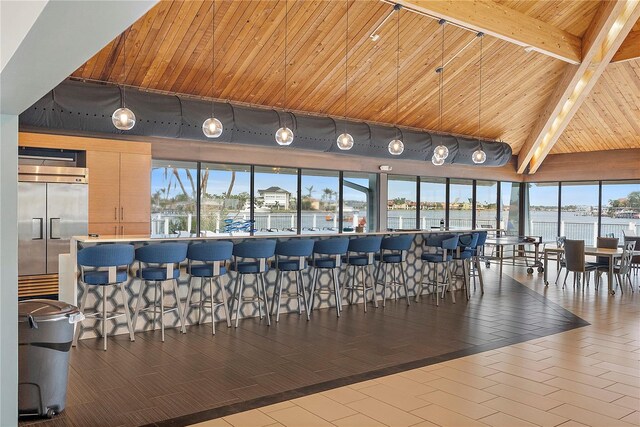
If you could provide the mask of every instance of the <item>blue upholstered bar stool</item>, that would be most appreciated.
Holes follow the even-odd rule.
[[[232,326],[231,321],[226,290],[219,279],[227,273],[226,262],[232,258],[233,243],[228,241],[217,241],[189,245],[187,256],[188,261],[187,272],[189,276],[187,297],[183,314],[183,332],[186,333],[186,321],[191,307],[198,307],[198,324],[200,324],[205,305],[208,301],[212,316],[212,334],[215,335],[215,307],[223,306],[228,327]],[[194,286],[192,278],[199,278],[200,300],[192,303],[193,288]],[[207,298],[205,292],[205,284],[208,280],[210,297]],[[220,292],[222,300],[218,302],[215,298],[216,292]]]
[[[282,241],[277,242],[275,250],[275,259],[272,264],[277,271],[276,282],[271,307],[271,313],[273,314],[275,308],[276,322],[279,322],[280,309],[282,304],[283,278],[287,276],[291,277],[291,273],[295,273],[295,279],[296,289],[295,293],[287,292],[287,299],[295,298],[298,303],[298,313],[302,314],[302,306],[304,305],[307,318],[309,321],[309,314],[308,301],[302,271],[307,269],[307,258],[312,256],[314,245],[314,241],[310,239],[292,239],[294,240]]]
[[[387,287],[392,287],[394,299],[398,299],[398,287],[404,288],[407,305],[410,305],[410,300],[405,271],[405,265],[406,253],[410,248],[413,241],[413,235],[406,234],[398,236],[384,238],[381,243],[381,251],[376,257],[378,264],[376,271],[376,284],[382,284],[383,308],[386,304],[386,293]],[[380,274],[382,274],[382,281],[380,281]],[[388,272],[390,266],[392,272]]]
[[[472,267],[471,276],[473,277],[474,287],[474,292],[476,289],[476,278],[477,276],[480,286],[481,294],[485,294],[484,293],[483,279],[481,265],[482,267],[482,258],[484,254],[484,246],[486,242],[488,235],[487,231],[478,231],[478,238],[475,247],[471,247],[470,249],[472,252],[472,259],[471,263],[473,268]]]
[[[435,288],[436,300],[436,304],[439,305],[440,294],[438,289],[442,287],[442,297],[443,299],[446,291],[451,289],[452,277],[450,267],[453,252],[457,249],[458,243],[458,236],[451,234],[445,234],[443,235],[435,235],[429,236],[426,240],[426,246],[436,248],[436,252],[428,252],[424,251],[421,256],[423,263],[416,296],[416,301],[419,301],[425,285]],[[433,273],[433,280],[424,283],[425,270],[428,265]],[[446,282],[439,282],[440,266],[443,266],[447,278]],[[455,304],[455,295],[451,291],[452,300]]]
[[[371,300],[376,308],[378,307],[377,298],[374,275],[372,270],[374,263],[375,255],[380,252],[382,236],[369,236],[365,237],[351,239],[349,243],[347,255],[345,259],[347,265],[347,269],[351,276],[351,284],[346,286],[348,303],[353,304],[355,295],[357,300],[358,291],[362,291],[364,302],[364,311],[367,312],[367,292],[371,292]],[[355,278],[360,272],[360,279]]]
[[[453,260],[461,262],[463,273],[462,277],[463,279],[463,285],[466,295],[468,301],[470,297],[470,292],[469,292],[471,273],[471,266],[474,250],[477,246],[479,234],[477,233],[466,233],[459,235],[458,246],[453,256]]]
[[[240,316],[241,306],[245,303],[257,301],[261,320],[263,317],[263,304],[268,326],[271,324],[267,299],[265,280],[265,275],[269,269],[268,259],[274,256],[276,240],[256,240],[254,241],[249,241],[234,245],[233,252],[233,260],[231,266],[232,271],[236,272],[231,303],[231,310],[233,313],[234,303],[236,312],[235,325],[237,329]],[[256,295],[248,300],[243,297],[244,289],[244,279],[245,275],[256,275]],[[238,259],[251,259],[251,261],[238,261]]]
[[[113,320],[125,315],[131,341],[135,341],[127,295],[124,289],[124,284],[128,279],[128,267],[132,264],[134,257],[134,246],[127,244],[109,244],[89,247],[80,250],[77,255],[77,259],[81,274],[80,279],[84,289],[80,310],[86,318],[94,318],[102,323],[103,350],[107,351],[107,334],[106,325],[108,320]],[[115,286],[119,287],[124,307],[124,312],[108,312],[107,307],[107,287]],[[97,311],[89,314],[85,313],[87,297],[91,286],[95,286],[102,292],[102,311]],[[76,347],[82,325],[78,325],[75,332],[73,345]]]
[[[153,324],[155,328],[158,300],[158,287],[160,290],[160,310],[161,338],[163,343],[165,339],[165,332],[164,315],[175,310],[177,311],[182,330],[184,330],[182,308],[178,287],[178,279],[180,275],[180,269],[179,264],[186,259],[188,245],[184,243],[160,243],[136,248],[135,257],[138,262],[138,270],[136,274],[141,283],[133,322],[133,326],[135,330],[139,313],[143,311],[153,311]],[[164,304],[164,284],[167,280],[171,282],[176,301],[176,307],[166,310]],[[154,297],[153,306],[142,307],[142,302],[146,287],[152,283],[154,287]]]
[[[339,282],[339,272],[342,261],[342,256],[347,254],[347,250],[349,243],[349,238],[331,238],[329,239],[316,241],[314,245],[312,261],[311,265],[313,268],[313,278],[311,283],[311,287],[308,306],[311,312],[313,310],[316,293],[326,293],[335,295],[337,316],[340,317],[342,303],[341,296],[341,290]],[[330,271],[331,282],[327,283],[326,290],[322,290],[322,284],[318,284],[319,275],[323,271]],[[330,288],[332,283],[333,289]]]

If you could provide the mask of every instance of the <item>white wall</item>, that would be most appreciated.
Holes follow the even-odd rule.
[[[0,426],[7,427],[17,425],[17,269],[17,179],[18,117],[10,115],[0,115]]]
[[[2,35],[0,38],[0,72],[4,67],[16,51],[21,43],[44,8],[49,0],[31,0],[27,1],[9,0],[1,0],[0,5],[0,25],[2,28]]]

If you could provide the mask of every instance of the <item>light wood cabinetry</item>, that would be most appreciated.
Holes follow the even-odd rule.
[[[125,235],[134,234],[150,234],[150,182],[151,156],[147,154],[116,152],[87,151],[86,156],[90,179],[89,194],[89,233]]]

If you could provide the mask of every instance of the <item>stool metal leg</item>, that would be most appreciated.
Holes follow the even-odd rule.
[[[423,261],[422,264],[420,278],[419,280],[415,298],[415,302],[419,302],[421,296],[423,291],[424,283],[423,285],[425,269],[427,264],[427,262]]]
[[[103,311],[102,322],[102,330],[103,346],[103,350],[106,351],[107,349],[107,335],[106,331],[107,315],[107,295],[105,287],[103,285],[102,294],[102,307]]]
[[[186,333],[186,318],[190,312],[192,295],[193,285],[192,280],[193,278],[190,274],[188,277],[188,287],[184,310],[183,312],[185,319],[183,319],[182,333]],[[202,293],[202,289],[201,287],[201,291]]]
[[[228,327],[231,327],[231,314],[230,309],[228,305],[227,294],[227,292],[224,286],[222,285],[220,276],[218,276],[217,278],[216,276],[216,281],[221,294],[224,308],[225,315]]]
[[[445,265],[446,272],[448,277],[448,286],[445,286],[444,290],[445,289],[449,288],[452,299],[452,303],[456,303],[455,296],[454,292],[452,288],[452,275],[449,262],[448,261]]]
[[[294,275],[295,275],[296,296],[298,307],[298,311],[300,316],[302,313],[302,306],[300,303],[300,294],[301,296],[300,288],[300,284],[298,275],[297,270]],[[288,276],[290,277],[290,272],[288,272]]]
[[[377,297],[375,290],[375,282],[373,274],[373,265],[371,264],[367,267],[368,276],[371,282],[371,286],[370,286],[369,290],[372,296],[373,303],[375,308],[378,308],[378,304]],[[366,297],[365,299],[365,306],[366,304]],[[366,289],[366,285],[365,283],[365,287]]]
[[[135,333],[138,318],[141,307],[142,302],[143,294],[146,289],[146,281],[140,280],[140,286],[137,300],[136,304],[136,308],[134,313],[133,322],[132,326]]]
[[[256,276],[256,280],[255,284],[258,297],[258,302],[259,316],[261,320],[263,318],[262,305],[260,300],[261,298],[261,289],[260,282],[258,276]],[[268,311],[268,308],[265,310]]]
[[[341,290],[339,286],[337,269],[333,267],[332,272],[332,280],[334,288],[334,292],[336,301],[336,307],[337,317],[340,317],[342,306],[341,308],[342,303],[341,296]]]
[[[83,295],[81,301],[80,311],[84,314],[88,292],[88,285],[84,284],[83,285],[84,290]],[[82,323],[81,322],[77,324],[76,325],[76,329],[74,334],[73,343],[72,343],[74,347],[77,346],[78,341],[80,336]]]
[[[262,304],[264,304],[264,309],[267,321],[267,323],[269,326],[271,325],[270,316],[268,308],[268,302],[266,298],[266,287],[265,282],[264,273],[260,273],[259,275],[261,287],[262,291],[261,290],[262,296]],[[258,300],[260,306],[260,299],[259,301]]]
[[[283,278],[283,272],[278,270],[276,277],[276,286],[274,290],[274,293],[272,301],[272,308],[271,313],[275,312],[274,311],[274,304],[276,305],[275,310],[276,322],[279,322],[279,318],[281,305],[282,290],[283,284],[282,286]]]
[[[172,279],[174,294],[176,301],[176,306],[178,314],[178,317],[181,324],[181,330],[186,332],[183,314],[182,310],[182,306],[179,294],[178,281],[177,279]],[[201,286],[201,292],[204,293],[204,290]],[[202,296],[201,299],[202,301]]]
[[[241,305],[241,300],[244,288],[244,275],[240,275],[239,279],[240,283],[236,285],[238,286],[238,287],[236,291],[236,313],[235,326],[237,329],[238,325]]]
[[[158,281],[154,282],[154,302],[153,321],[153,328],[155,328],[156,322],[156,306],[158,299]],[[145,284],[147,283],[145,280]]]
[[[308,306],[310,311],[313,311],[315,299],[316,285],[318,274],[318,269],[314,267],[313,270],[313,276],[311,282],[311,286],[310,290]]]
[[[164,312],[165,314],[164,305],[164,281],[160,281],[159,283],[160,287],[160,311],[161,333],[161,341],[164,342],[165,340],[164,319]],[[155,306],[154,308],[154,314],[155,312]]]
[[[237,302],[235,298],[236,298],[236,294],[237,290],[238,282],[240,279],[240,273],[235,273],[235,277],[233,280],[233,284],[231,296],[231,301],[230,310],[231,314],[233,314],[234,308],[234,304]]]
[[[408,284],[406,278],[406,274],[404,268],[404,264],[402,261],[399,265],[399,268],[405,292],[407,306],[410,306],[410,298]]]
[[[198,304],[198,319],[197,323],[200,324],[202,323],[202,316],[204,312],[204,306],[206,299],[206,286],[205,277],[201,277],[200,280],[200,298]],[[185,321],[187,316],[185,312],[184,315]],[[186,333],[186,328],[185,331]]]
[[[122,295],[124,307],[125,316],[127,321],[127,325],[129,332],[130,337],[130,341],[135,341],[134,331],[132,325],[131,317],[128,300],[124,287],[124,283],[120,283],[119,286],[121,295]]]
[[[276,306],[276,300],[278,303],[278,309],[279,309],[278,292],[280,281],[281,272],[278,269],[276,272],[276,278],[273,295],[272,297],[270,313],[275,314]]]
[[[308,306],[306,293],[302,271],[298,270],[297,275],[299,276],[300,282],[300,289],[307,319],[309,322],[310,318],[310,313],[309,306]],[[300,296],[298,299],[298,303],[300,306]]]
[[[215,310],[214,295],[213,282],[213,278],[209,278],[209,288],[211,296],[210,302],[212,321],[212,334],[215,335],[215,319]],[[204,295],[204,289],[203,287],[202,292]]]

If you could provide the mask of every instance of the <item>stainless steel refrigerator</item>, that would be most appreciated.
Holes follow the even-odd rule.
[[[70,252],[70,238],[75,235],[86,235],[88,228],[88,176],[86,168],[19,165],[18,199],[18,231],[19,239],[18,252],[19,276],[53,274],[58,274],[58,255]]]

